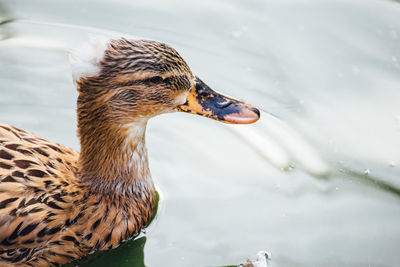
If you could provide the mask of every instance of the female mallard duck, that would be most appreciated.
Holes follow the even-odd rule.
[[[119,39],[93,43],[71,58],[74,79],[79,93],[77,109],[78,117],[78,134],[81,146],[80,153],[9,125],[0,125],[0,266],[50,266],[64,264],[98,250],[113,248],[136,235],[150,222],[156,207],[156,191],[149,171],[147,152],[145,145],[145,131],[148,119],[159,114],[176,111],[192,113],[229,123],[252,123],[259,119],[259,111],[249,104],[220,95],[211,89],[191,72],[186,63],[174,49],[165,44],[152,41]]]

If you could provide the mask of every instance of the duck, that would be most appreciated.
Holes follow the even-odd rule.
[[[156,212],[158,198],[156,189],[150,173],[147,149],[145,143],[145,133],[148,120],[157,115],[179,111],[198,115],[231,124],[247,124],[256,122],[260,116],[259,109],[244,101],[225,96],[213,90],[198,77],[194,75],[188,65],[176,50],[166,44],[152,40],[99,38],[88,42],[70,55],[73,80],[78,91],[77,106],[77,133],[80,143],[80,153],[25,130],[8,124],[0,124],[0,266],[60,266],[98,251],[111,249],[136,236],[150,223]]]

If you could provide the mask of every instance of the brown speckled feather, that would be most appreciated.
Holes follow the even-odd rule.
[[[89,193],[76,177],[79,153],[68,148],[45,140],[26,131],[0,123],[0,266],[10,265],[45,266],[55,264],[65,263],[99,249],[111,248],[139,233],[140,229],[150,220],[153,201],[150,194],[144,205],[137,199],[118,198]]]

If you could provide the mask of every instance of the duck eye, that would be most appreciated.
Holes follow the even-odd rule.
[[[164,79],[160,76],[154,76],[148,79],[148,81],[152,83],[161,83],[163,80]]]

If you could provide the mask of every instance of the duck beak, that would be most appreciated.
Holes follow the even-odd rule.
[[[248,124],[256,122],[260,117],[260,111],[255,107],[243,101],[236,100],[225,96],[218,93],[213,90],[197,77],[196,78],[196,83],[190,91],[185,104],[178,106],[178,111],[196,114],[226,123],[237,124]]]

